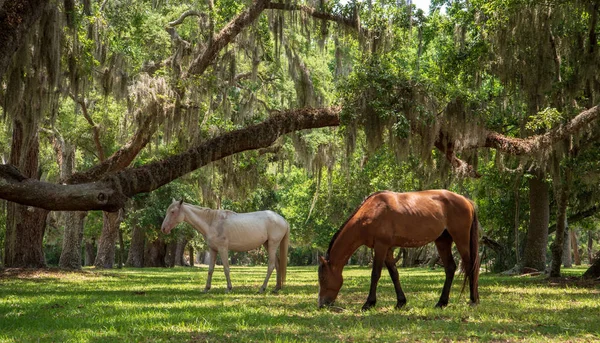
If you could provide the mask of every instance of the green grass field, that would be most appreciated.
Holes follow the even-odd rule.
[[[15,272],[10,270],[0,274],[0,342],[294,342],[367,342],[440,342],[470,341],[509,342],[517,341],[540,342],[600,342],[600,284],[576,285],[570,282],[551,282],[541,277],[502,277],[483,273],[480,280],[481,305],[474,307],[467,306],[467,294],[459,297],[463,276],[457,274],[448,307],[442,310],[434,308],[443,284],[443,270],[400,269],[400,277],[409,302],[403,310],[394,310],[395,296],[389,276],[384,272],[378,288],[378,303],[375,309],[364,313],[359,310],[366,297],[370,279],[370,268],[347,267],[344,272],[345,281],[336,304],[344,309],[338,311],[317,309],[317,286],[316,267],[289,267],[286,288],[278,294],[256,294],[267,267],[233,267],[231,272],[234,291],[225,295],[225,281],[221,268],[215,271],[212,290],[207,294],[202,293],[206,276],[206,267],[165,269],[132,269],[101,271],[87,270],[75,273],[52,271]],[[584,268],[565,270],[565,275],[580,275]]]

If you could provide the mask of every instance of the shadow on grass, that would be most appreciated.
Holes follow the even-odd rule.
[[[364,313],[359,310],[367,296],[371,271],[367,268],[347,268],[344,273],[345,283],[340,293],[339,304],[346,309],[340,312],[317,309],[316,267],[290,267],[286,287],[278,294],[256,294],[264,278],[263,267],[233,267],[231,273],[235,291],[225,295],[225,280],[221,270],[215,271],[213,289],[207,294],[202,293],[206,276],[206,268],[142,269],[126,269],[119,271],[89,271],[79,274],[54,272],[49,275],[14,274],[0,277],[0,341],[84,341],[95,342],[134,341],[229,342],[252,341],[438,341],[442,340],[507,341],[525,339],[535,341],[594,340],[599,338],[598,288],[556,287],[545,285],[543,279],[517,279],[484,274],[480,280],[482,304],[474,308],[467,306],[467,295],[459,296],[462,277],[457,274],[448,308],[441,310],[433,308],[440,294],[444,278],[442,271],[402,270],[400,278],[408,299],[406,309],[394,310],[395,294],[389,276],[383,275],[378,290],[378,303],[375,309]]]

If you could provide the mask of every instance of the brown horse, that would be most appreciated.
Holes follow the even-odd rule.
[[[447,305],[451,286],[456,269],[456,264],[452,255],[451,246],[454,241],[463,262],[465,274],[463,290],[468,278],[470,289],[470,298],[471,304],[479,303],[478,286],[479,267],[478,246],[478,221],[473,203],[465,197],[446,190],[430,190],[418,192],[398,193],[387,191],[377,192],[366,198],[332,238],[325,258],[321,257],[319,268],[319,307],[333,304],[343,283],[342,271],[349,258],[360,246],[365,245],[375,250],[369,295],[362,309],[367,310],[376,304],[376,289],[383,265],[387,267],[395,288],[397,299],[396,309],[406,305],[406,298],[401,288],[393,254],[393,247],[418,247],[434,241],[445,269],[446,277],[441,296],[435,307],[443,307]]]

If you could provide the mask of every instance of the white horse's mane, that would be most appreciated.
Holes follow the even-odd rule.
[[[229,210],[219,209],[214,209],[197,205],[192,204],[184,202],[183,204],[187,205],[200,210],[214,211],[218,211],[228,213],[237,214],[237,212]]]

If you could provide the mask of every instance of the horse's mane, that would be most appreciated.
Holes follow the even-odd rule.
[[[237,212],[229,210],[219,209],[214,209],[207,207],[203,207],[199,205],[192,204],[190,203],[184,202],[184,204],[197,208],[203,210],[218,211],[228,213],[237,214]]]
[[[367,200],[374,196],[389,191],[379,191],[374,193],[373,193],[368,196],[363,200],[359,206],[357,206],[353,212],[341,226],[338,230],[333,236],[330,242],[325,258],[328,261],[330,252],[335,241],[338,237],[339,235],[346,225],[354,216]]]

